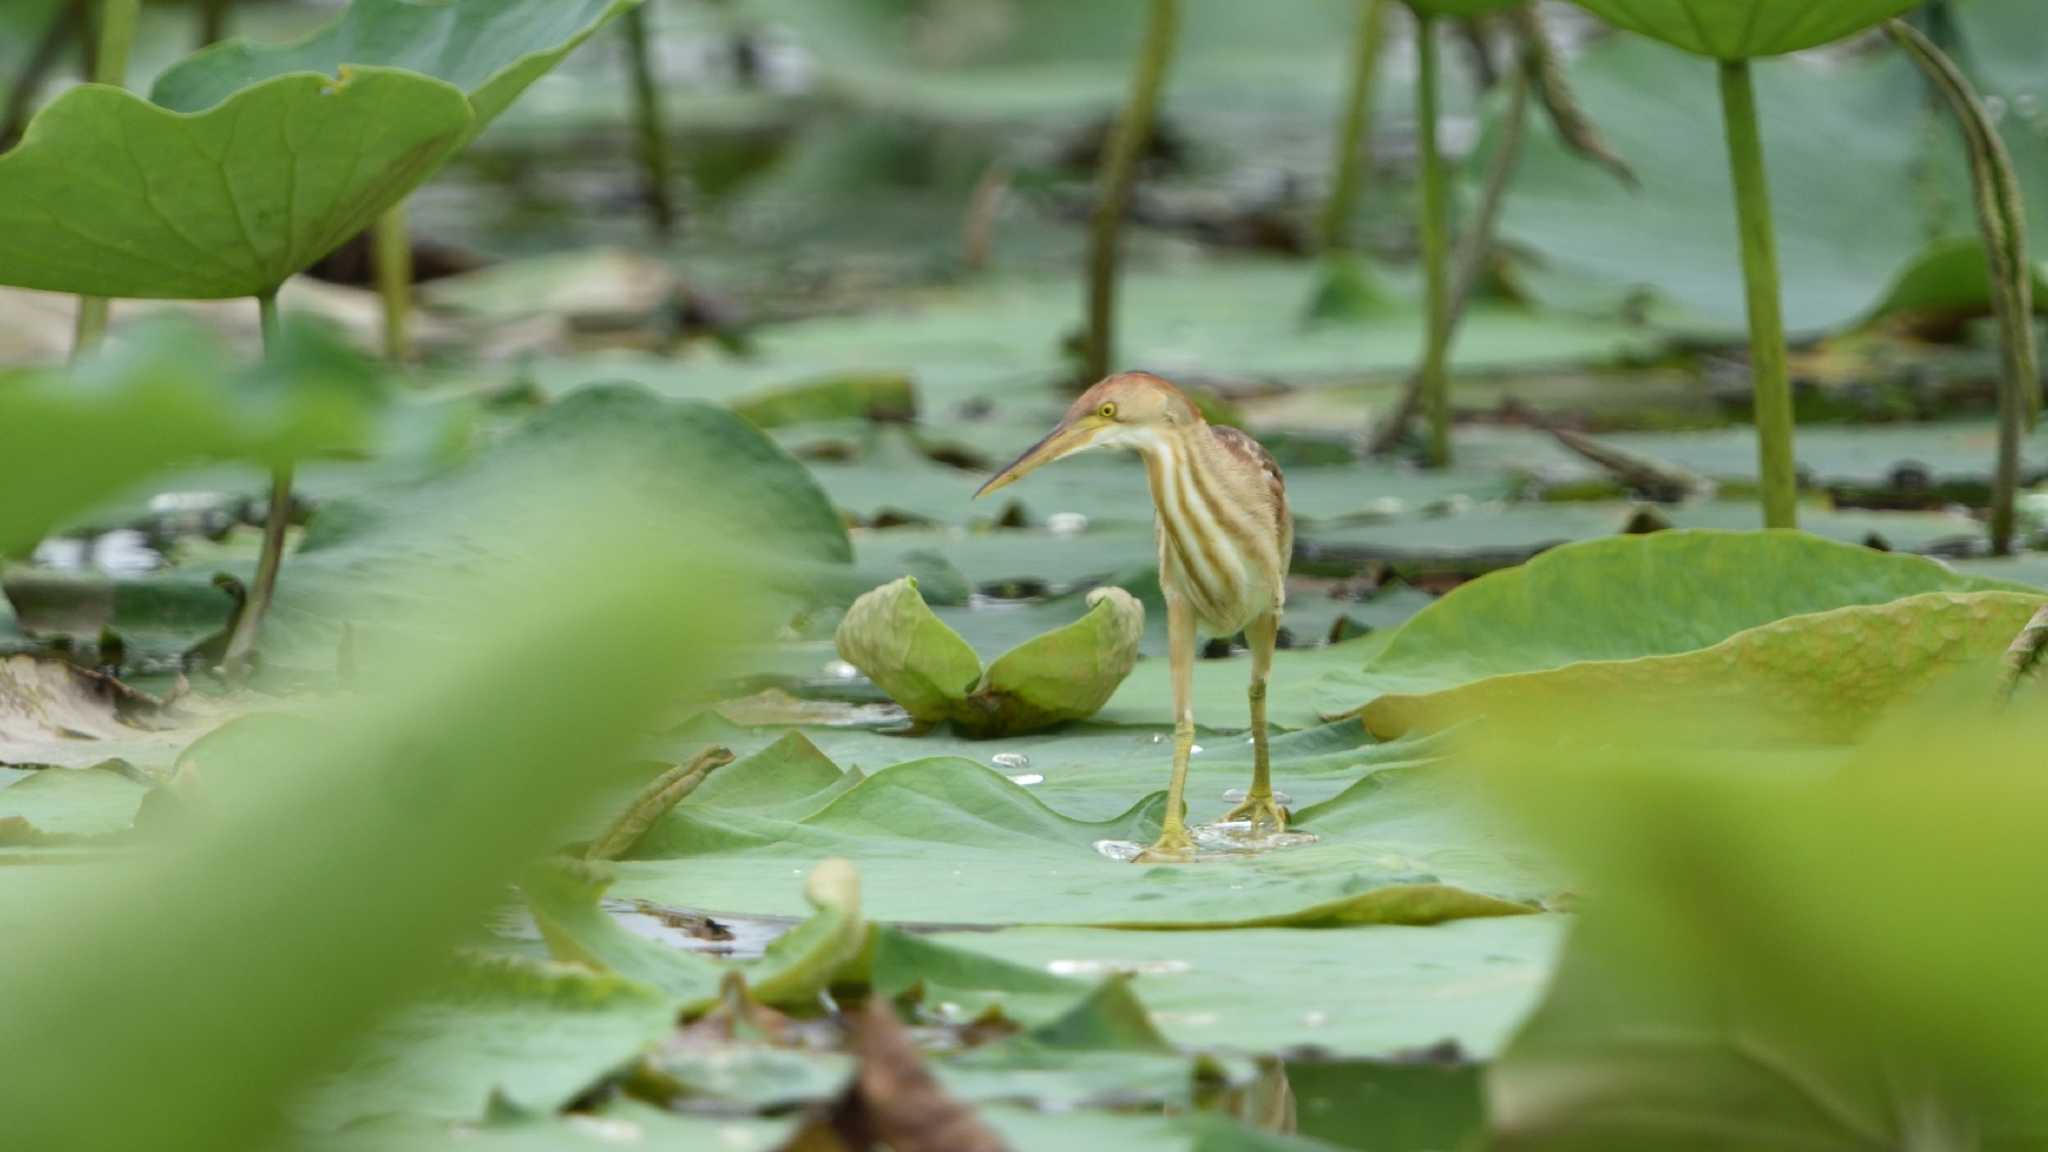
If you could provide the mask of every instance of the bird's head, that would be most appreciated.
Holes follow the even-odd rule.
[[[1005,487],[1047,463],[1095,447],[1114,445],[1138,447],[1201,422],[1200,413],[1181,391],[1163,379],[1140,371],[1107,376],[1078,397],[1059,423],[1052,431],[988,480],[975,494],[977,498]]]

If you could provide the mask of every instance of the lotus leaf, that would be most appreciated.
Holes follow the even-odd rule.
[[[904,577],[861,596],[842,619],[835,639],[840,656],[868,675],[919,723],[927,726],[949,721],[969,736],[995,736],[1036,730],[1093,715],[1109,700],[1136,662],[1144,625],[1144,606],[1123,589],[1104,587],[1087,594],[1088,612],[1078,621],[1025,642],[997,659],[985,672],[973,649],[925,605],[913,578]]]
[[[18,286],[109,297],[212,298],[264,295],[362,229],[427,178],[525,87],[631,0],[466,0],[430,6],[393,0],[362,0],[326,31],[295,45],[265,49],[232,42],[195,55],[160,77],[151,101],[112,87],[85,85],[66,92],[35,116],[19,146],[0,159],[0,278]]]
[[[1621,27],[1670,43],[1691,53],[1730,61],[1801,51],[1863,31],[1920,4],[1923,0],[1575,0],[1580,6]]]

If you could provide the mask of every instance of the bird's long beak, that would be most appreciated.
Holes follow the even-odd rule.
[[[1046,436],[1026,450],[1016,459],[989,479],[975,494],[976,499],[1005,487],[1045,464],[1088,447],[1104,423],[1092,415],[1074,421],[1063,422]]]

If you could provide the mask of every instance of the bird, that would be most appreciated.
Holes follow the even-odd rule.
[[[1134,450],[1144,461],[1153,503],[1160,583],[1166,606],[1174,719],[1172,774],[1160,838],[1135,859],[1145,863],[1192,860],[1196,849],[1185,820],[1184,788],[1195,735],[1191,696],[1197,628],[1223,638],[1244,632],[1251,654],[1249,695],[1254,760],[1253,779],[1245,798],[1224,820],[1247,822],[1254,837],[1285,832],[1290,813],[1276,800],[1270,778],[1265,692],[1281,619],[1294,532],[1282,472],[1269,451],[1239,429],[1208,423],[1196,405],[1177,387],[1155,374],[1133,371],[1109,375],[1079,395],[1053,430],[981,485],[974,498],[998,491],[1048,463],[1090,449],[1112,447]]]

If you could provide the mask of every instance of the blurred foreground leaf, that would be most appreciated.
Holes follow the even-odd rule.
[[[524,488],[498,494],[523,510],[491,571],[442,574],[430,615],[408,620],[373,693],[336,703],[298,724],[257,726],[218,746],[199,769],[202,796],[163,838],[120,860],[44,873],[2,913],[11,945],[0,965],[0,1009],[13,1043],[37,1054],[0,1085],[0,1109],[15,1140],[42,1149],[125,1147],[142,1131],[157,1149],[211,1149],[257,1145],[291,1093],[312,1076],[339,1064],[364,1026],[446,969],[447,948],[501,892],[519,860],[545,847],[578,812],[599,770],[625,757],[654,715],[715,671],[727,647],[760,627],[755,577],[725,544],[647,527],[690,523],[688,509],[646,507],[621,475],[593,468],[543,493]]]
[[[38,372],[0,378],[0,458],[10,467],[10,491],[0,506],[0,556],[24,554],[52,527],[176,462],[233,459],[275,465],[318,454],[361,451],[369,442],[377,369],[318,328],[288,323],[274,355],[259,366],[235,366],[222,343],[195,325],[164,320],[129,332],[124,339],[73,370]]]
[[[1900,710],[1847,753],[1822,763],[1793,751],[1727,750],[1718,738],[1757,719],[1740,711],[1675,709],[1648,716],[1630,705],[1589,701],[1571,713],[1486,725],[1469,748],[1493,788],[1580,870],[1586,895],[1582,920],[1550,997],[1490,1074],[1497,1147],[1521,1149],[1889,1148],[2036,1148],[2048,1133],[2040,1107],[2048,1061],[2048,981],[2037,960],[2048,940],[2028,908],[2048,861],[2037,826],[2048,792],[2038,757],[2048,731],[2037,692],[1995,711],[1996,661],[1976,663],[1915,706]]]

